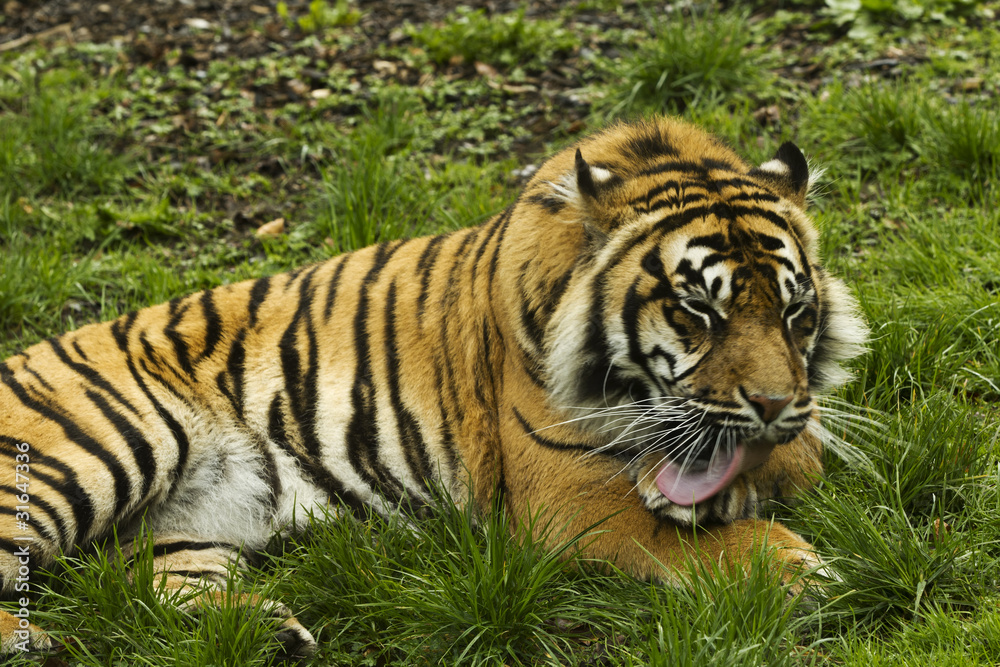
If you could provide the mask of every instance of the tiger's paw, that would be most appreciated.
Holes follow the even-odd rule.
[[[306,660],[316,652],[317,644],[310,632],[294,617],[289,617],[281,625],[275,635],[279,645],[274,658],[279,661],[297,663]]]
[[[42,652],[54,649],[58,645],[43,630],[26,619],[17,617],[5,611],[0,611],[0,661],[2,661],[2,656],[30,652]]]
[[[251,607],[257,607],[263,610],[274,619],[279,619],[280,623],[275,630],[275,637],[278,645],[273,656],[274,661],[297,664],[309,658],[316,652],[317,643],[312,635],[292,614],[284,604],[252,594],[240,594],[236,596],[241,604]],[[222,606],[228,593],[222,591],[205,591],[181,606],[188,611],[196,613],[208,606]]]
[[[762,549],[769,552],[770,562],[778,568],[780,578],[788,587],[789,597],[796,597],[815,586],[819,586],[833,576],[824,562],[809,543],[783,525],[775,522],[760,520],[747,520],[737,522],[721,529],[721,536],[726,543],[732,564],[738,563],[745,571],[759,563],[756,553]]]

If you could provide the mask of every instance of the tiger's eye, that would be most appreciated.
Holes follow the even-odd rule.
[[[644,270],[650,274],[658,276],[662,275],[664,268],[663,262],[655,251],[647,254],[644,258],[642,264]]]

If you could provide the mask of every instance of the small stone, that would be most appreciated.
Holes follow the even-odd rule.
[[[211,28],[213,24],[210,22],[202,18],[195,17],[193,18],[188,18],[184,20],[185,24],[194,29],[199,30],[206,30]]]

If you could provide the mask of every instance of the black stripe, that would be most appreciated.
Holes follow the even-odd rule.
[[[0,365],[0,381],[7,386],[24,406],[61,427],[67,439],[98,459],[107,467],[114,480],[114,496],[120,504],[131,497],[131,486],[124,470],[115,457],[105,450],[98,441],[80,429],[74,421],[50,407],[42,404],[28,396],[25,390],[5,365]],[[120,509],[116,505],[115,514]]]
[[[411,411],[404,406],[400,390],[400,368],[399,351],[396,336],[396,281],[390,284],[387,296],[385,310],[384,350],[386,362],[386,372],[390,401],[395,418],[401,446],[409,469],[414,478],[418,481],[425,492],[429,492],[427,481],[433,479],[433,468],[417,420]]]
[[[73,348],[76,352],[80,358],[89,363],[89,359],[85,353],[82,349],[77,340],[74,340],[72,343]]]
[[[269,489],[267,516],[272,516],[276,513],[282,490],[282,485],[275,456],[268,444],[266,437],[261,436],[257,431],[250,435],[251,440],[264,459],[264,464],[261,470]]]
[[[499,228],[502,227],[512,208],[511,205],[504,213],[498,216],[491,222],[487,228],[487,233],[478,246],[475,253],[471,269],[471,277],[470,284],[474,285],[479,263],[485,252],[487,247]]]
[[[349,459],[354,469],[364,482],[398,506],[402,504],[405,493],[402,483],[378,461],[379,439],[375,388],[370,361],[370,352],[368,323],[369,313],[369,290],[395,250],[383,244],[378,246],[374,260],[362,283],[354,320],[354,344],[357,362],[351,395],[352,407],[352,416],[347,429],[346,440]]]
[[[178,308],[180,300],[176,299],[169,302],[169,311],[171,315],[167,325],[162,332],[171,341],[180,367],[192,381],[197,382],[192,363],[189,356],[189,345],[177,330],[177,326],[190,306],[186,305]]]
[[[140,364],[149,377],[155,380],[166,390],[183,402],[187,403],[186,397],[180,392],[179,388],[185,381],[176,368],[163,360],[150,342],[146,330],[139,333],[139,342],[145,356],[139,358]],[[159,371],[163,369],[169,371],[180,383],[166,379]]]
[[[701,165],[707,170],[714,170],[735,172],[740,171],[739,165],[728,161],[713,158],[703,157],[701,160]]]
[[[790,232],[789,223],[776,212],[762,208],[738,205],[728,207],[733,217],[744,217],[755,216],[762,217],[781,229],[786,232]]]
[[[473,394],[478,405],[485,407],[488,413],[491,407],[497,404],[492,391],[488,398],[486,394],[487,389],[492,389],[494,377],[497,371],[490,363],[491,359],[491,344],[490,327],[486,317],[481,321],[481,328],[479,344],[479,354],[474,355],[472,374],[476,380],[473,385]]]
[[[728,201],[732,202],[741,201],[747,201],[759,204],[764,203],[776,203],[780,201],[780,198],[775,195],[768,192],[741,192],[727,197]]]
[[[75,536],[70,536],[69,530],[64,521],[59,524],[60,532],[66,535],[65,549],[81,540],[85,531],[93,524],[95,517],[93,501],[79,483],[76,471],[64,463],[36,450],[29,450],[32,468],[32,476],[44,482],[55,492],[61,494],[73,512],[77,528]],[[38,469],[39,465],[49,468],[61,474],[63,478],[60,482],[44,471]],[[5,436],[0,436],[0,442],[19,445],[21,441]],[[0,453],[8,454],[13,458],[19,452],[0,449]]]
[[[178,450],[178,461],[174,471],[183,472],[189,454],[190,442],[183,428],[173,415],[155,398],[136,367],[133,357],[129,350],[128,343],[128,336],[136,320],[136,314],[133,313],[112,323],[111,330],[114,338],[120,350],[124,353],[130,373],[140,389],[152,405],[156,415],[164,421],[175,440]],[[162,378],[158,380],[163,384]],[[145,362],[141,361],[145,367]]]
[[[707,181],[709,179],[704,167],[700,164],[683,160],[673,160],[652,165],[643,169],[638,172],[637,176],[652,176],[672,171],[685,174],[694,174],[701,177]]]
[[[731,252],[732,246],[725,234],[719,233],[713,233],[713,234],[691,237],[685,246],[689,249],[695,247],[706,247],[721,253]]]
[[[662,182],[656,186],[648,189],[643,194],[633,198],[627,204],[634,208],[639,208],[641,204],[644,210],[648,211],[651,204],[656,197],[670,190],[676,190],[678,195],[684,195],[685,184],[681,184],[678,180],[673,179]],[[662,201],[674,203],[678,201],[672,198],[668,198]],[[692,187],[698,187],[696,184]]]
[[[22,367],[24,371],[28,373],[45,389],[50,392],[55,392],[54,387],[47,382],[43,377],[28,365],[27,358]]]
[[[134,425],[124,416],[114,410],[98,392],[89,389],[85,391],[86,397],[93,403],[107,420],[113,425],[128,447],[132,450],[139,472],[143,479],[141,498],[145,500],[157,472],[157,461],[152,447],[148,440],[143,436],[141,430]],[[119,505],[128,500],[119,498]]]
[[[33,528],[37,534],[41,536],[57,548],[70,546],[70,536],[65,530],[65,523],[51,505],[38,495],[36,491],[31,491],[27,512],[30,518],[26,523],[29,528]],[[11,520],[11,525],[15,525],[18,502],[16,496],[23,494],[21,490],[11,485],[1,485],[0,492],[10,493],[14,498],[14,504],[3,509],[9,516]],[[50,521],[39,521],[35,516],[39,513],[45,515]],[[43,479],[32,471],[30,477],[32,482]],[[52,533],[48,523],[55,526],[56,534]]]
[[[497,268],[500,253],[502,249],[505,235],[511,221],[515,204],[507,208],[501,216],[503,219],[503,224],[499,232],[498,238],[490,261],[489,276],[489,292],[492,296],[492,289]]]
[[[576,266],[574,266],[569,269],[550,286],[548,295],[542,307],[542,315],[547,324],[550,320],[551,316],[559,305],[572,277]]]
[[[62,362],[83,377],[89,382],[107,393],[129,411],[135,415],[139,414],[136,408],[98,372],[89,366],[73,361],[68,355],[58,339],[48,339],[48,343]]]
[[[255,281],[251,290],[248,305],[249,326],[252,328],[256,325],[258,312],[261,305],[268,294],[271,283],[271,277],[264,277]]]
[[[424,313],[429,292],[429,286],[433,270],[444,241],[449,236],[441,235],[430,239],[419,258],[416,267],[416,271],[420,276],[420,289],[417,301],[417,314],[418,322],[422,325]]]
[[[526,201],[541,207],[550,215],[558,215],[566,206],[566,202],[552,194],[548,194],[544,193],[537,193],[527,197]]]
[[[364,504],[325,468],[320,460],[321,446],[317,433],[315,421],[318,408],[318,350],[311,312],[314,293],[312,282],[317,266],[304,275],[299,287],[298,304],[292,320],[279,343],[279,356],[284,376],[285,388],[289,396],[289,408],[302,442],[303,452],[295,451],[290,445],[280,394],[276,394],[271,403],[268,430],[270,440],[301,462],[304,470],[316,486],[325,489],[329,494],[356,511]],[[303,370],[301,356],[297,348],[300,327],[305,329],[308,352],[307,367]]]
[[[641,308],[644,302],[638,293],[638,277],[628,288],[622,308],[621,317],[628,341],[628,354],[632,363],[644,370],[648,376],[652,376],[647,365],[647,360],[640,347],[638,325]]]
[[[672,199],[668,197],[662,198],[655,202],[650,203],[645,210],[646,214],[658,211],[664,208],[678,208],[692,206],[702,202],[707,201],[708,197],[704,194],[698,193],[690,193],[685,195],[682,199]]]
[[[275,393],[272,399],[268,412],[268,438],[277,445],[294,457],[299,458],[298,454],[289,445],[288,440],[288,436],[285,425],[284,413],[282,407],[282,398],[280,393]]]
[[[756,181],[739,175],[735,175],[730,177],[724,178],[715,177],[711,179],[713,186],[716,191],[720,191],[724,187],[729,187],[742,191],[739,193],[735,193],[728,199],[738,199],[742,198],[746,191],[758,192],[767,197],[772,196],[766,188]],[[767,202],[772,200],[765,199]],[[776,197],[773,201],[777,201]]]
[[[654,228],[664,233],[672,233],[697,220],[702,219],[712,214],[711,207],[705,206],[694,206],[679,211],[668,214],[655,223]]]
[[[663,157],[672,157],[678,155],[678,151],[667,136],[662,133],[660,126],[656,125],[642,125],[637,128],[638,133],[631,133],[621,146],[621,153],[632,162],[644,162]]]
[[[607,272],[602,272],[595,279],[593,287],[589,293],[593,302],[587,310],[590,314],[584,333],[583,356],[586,361],[581,367],[578,382],[580,396],[595,400],[605,401],[610,397],[629,391],[629,383],[623,383],[618,371],[612,363],[612,355],[607,343],[604,323],[606,310],[605,295],[607,291]]]
[[[328,285],[325,299],[323,315],[325,321],[329,321],[335,301],[336,296],[341,276],[348,259],[346,257],[340,259]]]
[[[362,519],[367,518],[368,507],[353,493],[349,491],[318,462],[303,457],[292,445],[289,441],[285,423],[282,394],[276,393],[272,399],[268,413],[268,437],[269,441],[293,458],[299,461],[301,465],[301,471],[309,483],[328,492],[334,500],[347,507],[357,516]]]
[[[244,418],[244,381],[246,356],[245,341],[248,330],[243,327],[237,334],[230,348],[226,364],[227,369],[225,373],[220,373],[217,382],[220,389],[230,401],[236,413],[237,418],[241,423]],[[231,390],[227,387],[225,381],[228,377]]]
[[[532,383],[538,387],[543,388],[547,387],[541,374],[541,364],[530,351],[526,350],[522,345],[518,345],[524,362],[522,366]]]
[[[441,315],[440,319],[439,334],[441,341],[449,341],[455,339],[449,330],[449,325],[454,323],[454,318],[450,316],[460,297],[462,284],[457,275],[469,243],[473,242],[481,228],[473,228],[466,231],[463,240],[456,252],[452,255],[453,259],[450,267],[445,289],[442,294],[439,306]],[[464,398],[459,396],[456,388],[454,367],[451,354],[444,353],[440,361],[444,369],[443,381],[440,386],[442,401],[444,392],[448,393],[454,411],[452,417],[460,423],[465,420],[465,412],[462,407]]]
[[[526,291],[523,277],[527,274],[531,259],[522,264],[518,277],[517,285],[520,299],[519,318],[521,325],[537,352],[541,350],[543,345],[545,322],[539,322],[539,311],[529,305],[532,300],[531,295]]]
[[[513,412],[524,432],[527,435],[537,444],[550,449],[565,451],[579,451],[590,452],[597,448],[597,446],[587,443],[561,442],[541,436],[537,433],[535,428],[531,426],[516,407],[513,407]]]
[[[315,269],[305,274],[299,285],[298,304],[292,320],[279,342],[279,355],[284,376],[285,385],[290,397],[290,408],[306,449],[306,455],[312,460],[316,460],[320,452],[320,443],[316,433],[315,422],[318,397],[318,354],[315,331],[313,327],[311,315],[312,296],[311,285]],[[307,359],[304,368],[299,348],[300,344],[300,329],[304,330]]]
[[[235,552],[239,550],[233,545],[217,542],[210,542],[188,541],[181,541],[165,543],[154,543],[152,549],[154,558],[160,558],[184,551],[199,551],[222,548]],[[133,558],[137,557],[140,554],[136,554]]]
[[[438,397],[437,405],[440,406],[440,431],[441,443],[445,450],[447,459],[446,468],[450,473],[450,479],[456,479],[458,474],[462,472],[462,462],[456,451],[453,434],[451,428],[452,421],[450,417],[448,407],[444,399],[442,377],[440,365],[433,363],[434,383]]]
[[[785,248],[785,244],[784,241],[776,237],[761,232],[757,232],[753,234],[755,239],[763,249],[774,252]],[[792,268],[793,274],[796,269]]]
[[[140,358],[139,363],[143,371],[148,377],[156,382],[175,397],[186,404],[190,404],[188,400],[177,388],[176,383],[168,380],[154,370],[147,362],[145,358]],[[140,338],[142,339],[143,333]],[[144,339],[142,342],[145,343]]]
[[[205,322],[205,343],[199,359],[210,357],[221,338],[223,329],[222,321],[214,302],[213,290],[205,290],[202,294],[199,300]]]

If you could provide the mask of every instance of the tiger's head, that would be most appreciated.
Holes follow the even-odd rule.
[[[765,461],[774,447],[795,439],[816,416],[815,394],[847,378],[839,362],[859,354],[866,332],[846,287],[822,268],[818,254],[818,231],[805,212],[810,176],[805,158],[793,143],[782,144],[773,160],[751,167],[711,136],[681,121],[661,119],[640,124],[615,126],[554,157],[539,170],[525,192],[526,198],[558,220],[576,231],[578,247],[567,282],[547,324],[541,354],[546,385],[554,405],[592,415],[592,428],[609,433],[600,451],[632,462],[653,457],[656,487],[670,502],[684,507],[712,498],[743,472]]]

